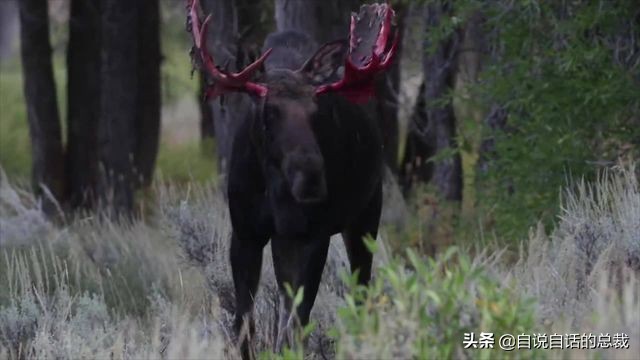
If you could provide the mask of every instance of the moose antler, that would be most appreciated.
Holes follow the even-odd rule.
[[[374,93],[373,81],[376,74],[384,71],[390,66],[395,55],[399,38],[397,29],[390,47],[388,42],[395,17],[395,13],[389,4],[380,4],[362,5],[358,14],[353,13],[351,17],[349,52],[346,60],[343,77],[339,81],[329,84],[316,87],[316,94],[321,94],[333,91],[339,92],[350,100],[359,103],[367,101]]]
[[[238,91],[245,92],[262,97],[267,96],[268,89],[265,85],[249,81],[254,73],[259,69],[271,52],[271,49],[267,50],[255,61],[237,73],[228,73],[218,68],[215,64],[213,57],[207,50],[206,37],[208,25],[212,15],[208,15],[202,24],[198,14],[199,0],[187,0],[187,31],[192,34],[194,43],[191,54],[194,65],[206,71],[214,81],[208,88],[205,93],[205,98],[209,99],[217,97],[229,91]]]

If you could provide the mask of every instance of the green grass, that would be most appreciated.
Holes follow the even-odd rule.
[[[21,67],[18,61],[10,61],[12,62],[0,64],[0,107],[3,111],[0,111],[0,162],[7,173],[12,177],[20,177],[25,178],[29,176],[30,172],[31,154],[30,149],[28,127],[26,121],[26,111],[22,89],[23,80]]]
[[[25,100],[23,90],[23,79],[21,62],[17,52],[14,57],[5,62],[0,63],[0,163],[7,174],[12,178],[23,180],[29,178],[31,171],[31,152]],[[53,60],[54,76],[57,92],[58,107],[64,139],[65,135],[66,93],[66,71],[63,54],[54,53]]]
[[[162,90],[162,100],[163,104],[170,104],[180,99],[185,95],[196,94],[198,87],[198,81],[197,76],[191,76],[192,63],[189,54],[191,41],[184,29],[184,20],[181,15],[178,22],[177,19],[168,20],[161,26],[162,48],[162,52],[163,58],[161,70]]]
[[[193,142],[184,144],[176,145],[170,147],[165,144],[161,144],[157,160],[156,172],[157,176],[165,180],[169,180],[173,182],[182,183],[194,182],[205,183],[217,179],[217,167],[216,158],[213,149],[213,144],[201,144]]]
[[[166,20],[161,29],[162,33],[162,46],[163,60],[161,69],[162,91],[162,100],[163,106],[169,106],[186,96],[196,96],[199,83],[197,76],[190,75],[192,67],[189,52],[190,41],[184,27],[181,11],[178,21],[171,19]],[[217,178],[217,168],[214,143],[201,143],[199,138],[190,142],[179,144],[170,144],[161,141],[157,159],[156,174],[162,179],[180,183],[195,182],[204,183]],[[171,17],[177,15],[168,9],[164,9],[164,13]]]

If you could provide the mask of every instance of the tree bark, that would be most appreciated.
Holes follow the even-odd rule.
[[[102,15],[102,50],[101,54],[102,76],[99,134],[99,157],[102,170],[99,185],[99,194],[104,202],[111,208],[112,214],[119,215],[129,213],[133,208],[133,175],[134,155],[136,148],[135,136],[138,99],[138,57],[137,6],[132,6],[129,0],[105,0]]]
[[[423,80],[418,91],[418,97],[411,116],[408,129],[406,142],[402,161],[399,172],[400,184],[403,190],[404,195],[408,196],[412,188],[419,183],[426,183],[430,182],[433,176],[433,162],[428,161],[436,153],[434,131],[428,120],[426,112],[425,93],[425,84]]]
[[[207,76],[205,71],[198,71],[199,83],[199,87],[197,95],[197,99],[200,106],[200,126],[201,144],[203,145],[208,141],[215,139],[215,125],[213,115],[213,108],[212,104],[204,99],[207,85]],[[205,14],[209,14],[220,11],[222,7],[220,0],[202,0],[201,5]],[[211,48],[213,42],[211,41],[213,37],[217,36],[210,25],[207,40],[208,38],[209,51],[215,54],[215,49]],[[206,146],[201,147],[205,152],[209,150]],[[232,16],[233,12],[227,12],[228,16]],[[226,26],[222,28],[224,30],[229,24],[225,23]],[[227,21],[232,19],[226,16]],[[216,63],[221,60],[216,59]]]
[[[484,120],[484,131],[486,132],[481,141],[479,149],[479,156],[477,166],[478,175],[484,175],[488,174],[492,161],[496,158],[497,154],[495,153],[496,137],[497,133],[506,129],[507,119],[507,111],[502,107],[494,104]]]
[[[239,35],[238,40],[241,47],[247,49],[261,49],[264,40],[269,31],[274,27],[273,20],[271,17],[272,13],[263,0],[242,0],[236,2],[238,27]]]
[[[321,44],[330,41],[347,38],[349,33],[350,13],[356,10],[361,1],[357,0],[335,0],[331,1],[303,0],[275,0],[275,17],[278,30],[296,30],[301,32],[305,32]]]
[[[100,111],[100,103],[101,35],[100,28],[101,20],[100,11],[101,1],[72,0],[71,4],[69,26],[69,43],[67,53],[68,90],[68,106],[67,149],[66,155],[67,183],[69,202],[73,208],[81,207],[85,208],[93,206],[98,176],[98,150],[97,146]]]
[[[482,121],[482,130],[480,142],[478,150],[478,160],[476,164],[476,179],[480,179],[489,173],[498,156],[496,152],[496,137],[502,132],[509,131],[507,124],[508,114],[504,106],[497,104],[492,104],[488,112],[484,117]],[[486,63],[496,63],[500,61],[501,55],[497,45],[496,34],[485,33],[486,29],[483,29],[484,19],[482,13],[476,12],[469,20],[465,30],[465,48],[470,48],[476,53],[477,59],[471,63],[472,71],[475,70],[476,78]],[[513,193],[513,182],[507,179],[506,184],[506,188],[509,193]],[[482,187],[482,181],[478,184]],[[469,67],[468,61],[466,66]]]
[[[456,121],[452,103],[450,99],[443,103],[443,98],[448,95],[453,88],[456,66],[456,58],[459,41],[459,34],[454,31],[450,35],[435,46],[435,51],[431,53],[426,53],[423,62],[423,67],[425,79],[425,92],[426,118],[434,130],[436,155],[443,155],[434,164],[432,181],[441,195],[446,199],[458,201],[462,199],[462,173],[461,158],[457,148],[456,137]],[[439,25],[443,17],[451,14],[452,6],[450,2],[444,1],[430,4],[425,8],[426,34]],[[431,49],[432,45],[427,37],[425,41],[425,49]],[[422,124],[421,128],[428,128]]]
[[[397,55],[394,62],[386,72],[376,80],[376,114],[382,135],[384,156],[385,161],[393,175],[398,175],[398,158],[399,136],[398,113],[398,105],[400,90],[400,56],[403,50],[403,42],[405,9],[402,7],[395,7],[399,40],[397,50]]]
[[[398,133],[399,129],[398,124],[398,102],[397,97],[400,90],[399,67],[397,63],[392,65],[388,72],[376,80],[376,110],[378,123],[381,130],[383,143],[383,153],[385,162],[388,166],[392,174],[396,175],[398,172],[398,145],[399,147]]]
[[[321,3],[313,0],[275,0],[275,18],[278,31],[293,30],[307,34],[317,41],[319,41],[319,25],[320,19],[318,19],[321,14],[317,9],[321,7]]]
[[[206,101],[204,99],[205,92],[206,86],[206,76],[202,71],[198,71],[199,83],[199,90],[197,95],[200,106],[200,128],[201,142],[209,141],[215,139],[215,129],[214,122],[211,105]]]
[[[264,2],[256,0],[203,0],[202,5],[205,14],[211,14],[213,18],[208,29],[207,39],[208,47],[213,55],[217,64],[233,72],[238,71],[248,64],[253,54],[258,52],[267,34],[267,24],[261,21]],[[227,93],[219,99],[207,102],[211,113],[206,113],[204,105],[201,109],[201,129],[209,129],[212,120],[215,135],[219,169],[221,173],[225,173],[230,156],[234,136],[239,125],[252,109],[252,101],[248,95],[241,93]]]
[[[207,39],[208,48],[214,57],[216,64],[224,67],[230,71],[237,71],[236,63],[237,45],[236,36],[238,29],[237,9],[233,0],[205,0],[201,2],[204,14],[211,14],[212,19],[208,28]],[[218,158],[218,166],[221,173],[225,173],[228,162],[230,158],[232,141],[238,123],[242,120],[241,111],[251,105],[248,96],[238,93],[225,94],[221,99],[216,99],[212,101],[207,101],[201,97],[197,100],[205,102],[204,106],[208,106],[210,110],[208,114],[202,111],[201,116],[201,128],[206,128],[206,122],[212,121],[213,131],[216,135],[216,150]],[[202,74],[204,78],[203,85],[207,83],[207,74]],[[200,93],[205,93],[202,87]],[[228,109],[238,109],[238,112]]]
[[[160,41],[160,17],[159,0],[146,0],[135,2],[138,8],[137,17],[138,44],[137,97],[136,135],[135,150],[135,169],[137,177],[136,185],[149,186],[153,177],[160,136],[160,104],[161,100],[160,77],[161,54]]]
[[[55,203],[47,196],[43,196],[47,189],[56,200],[62,200],[64,193],[64,158],[55,84],[53,74],[49,36],[48,5],[47,0],[20,0],[19,5],[21,48],[21,54],[24,76],[24,89],[31,142],[32,160],[32,183],[35,193],[42,199],[44,212],[52,215],[55,211]]]

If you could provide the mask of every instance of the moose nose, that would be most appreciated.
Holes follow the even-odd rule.
[[[285,160],[285,169],[291,190],[291,194],[297,202],[306,204],[319,202],[325,199],[327,195],[327,190],[322,157],[312,153],[293,153]]]
[[[327,190],[325,178],[321,173],[313,174],[305,174],[301,172],[297,172],[293,180],[291,191],[294,198],[297,202],[304,204],[309,204],[321,202],[327,197]]]

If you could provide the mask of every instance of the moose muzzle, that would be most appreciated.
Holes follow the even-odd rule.
[[[309,204],[321,202],[327,198],[327,188],[324,170],[323,158],[319,153],[301,150],[298,150],[286,155],[283,162],[283,170],[290,188],[291,194],[295,201],[302,204]]]

